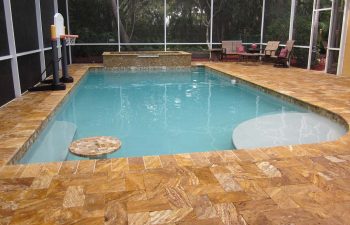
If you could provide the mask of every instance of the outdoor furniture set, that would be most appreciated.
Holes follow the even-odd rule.
[[[241,40],[235,40],[231,41],[222,41],[222,48],[216,48],[210,50],[211,56],[211,60],[215,58],[219,60],[223,60],[229,56],[238,56],[240,61],[248,61],[249,59],[257,61],[261,59],[263,61],[270,61],[274,62],[274,66],[279,67],[289,67],[289,63],[291,55],[295,41],[293,40],[288,40],[284,48],[278,51],[280,45],[280,41],[269,41],[266,46],[264,50],[258,48],[256,44],[253,44],[246,50]]]

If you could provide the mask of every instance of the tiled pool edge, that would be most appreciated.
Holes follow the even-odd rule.
[[[272,95],[276,97],[301,106],[309,109],[319,114],[326,116],[331,119],[341,124],[349,131],[349,125],[346,120],[340,115],[336,113],[326,109],[301,100],[288,95],[250,81],[244,79],[239,77],[235,74],[222,71],[209,65],[193,65],[196,66],[203,66],[208,69],[223,74],[223,75],[233,77],[243,83],[264,92]],[[67,90],[51,112],[49,114],[38,126],[38,127],[35,131],[12,156],[11,158],[6,160],[8,161],[1,166],[14,164],[19,161],[40,133],[46,126],[49,121],[50,121],[57,110],[64,102],[70,94],[88,72],[98,70],[104,68],[103,66],[95,65],[87,65],[82,72],[81,70],[78,76],[76,70],[73,75],[74,78],[78,78],[74,83],[67,88]],[[79,67],[79,64],[74,66]],[[315,143],[316,145],[322,143]],[[160,69],[158,68],[151,68],[154,69]],[[219,151],[225,151],[224,149]],[[345,135],[344,136],[348,135],[348,133]]]
[[[23,156],[36,139],[38,136],[47,125],[50,120],[52,119],[56,112],[59,108],[65,101],[70,95],[77,85],[79,85],[81,81],[90,70],[96,68],[100,68],[100,66],[96,66],[90,65],[92,66],[87,66],[82,72],[81,70],[77,76],[78,72],[74,71],[72,75],[74,79],[74,82],[70,84],[66,85],[66,91],[62,97],[57,103],[46,118],[43,120],[41,122],[36,129],[28,138],[19,149],[17,149],[9,159],[5,159],[5,164],[1,165],[0,166],[17,164],[17,163]],[[53,92],[47,92],[50,93],[55,93]]]
[[[263,92],[276,97],[280,99],[307,109],[315,113],[328,118],[340,124],[349,132],[349,128],[350,126],[346,119],[344,118],[340,115],[336,113],[324,108],[302,100],[294,97],[263,86],[251,81],[246,80],[237,76],[237,75],[233,74],[229,74],[225,72],[218,70],[220,69],[210,67],[210,65],[206,65],[204,66],[208,69],[227,76],[231,77],[235,79],[240,83],[247,85],[256,89]]]
[[[331,144],[314,144],[249,150],[219,151],[174,155],[153,156],[133,158],[118,158],[103,160],[68,161],[48,163],[11,165],[0,167],[0,181],[1,185],[0,196],[3,208],[0,223],[9,224],[53,224],[59,221],[68,224],[112,224],[117,223],[130,224],[136,221],[140,224],[153,224],[153,221],[165,221],[169,224],[224,224],[259,224],[263,223],[267,225],[278,224],[347,224],[350,218],[348,213],[350,209],[349,198],[350,164],[350,136],[348,135],[341,141],[336,141]],[[329,91],[331,98],[321,99],[320,104],[341,114],[350,122],[350,109],[348,103],[350,96],[350,91],[344,91],[341,100],[333,104],[326,104],[338,97],[337,88],[349,88],[350,78],[340,78],[345,84],[340,86],[335,80],[335,87]],[[252,76],[253,80],[260,80],[265,75],[257,70],[259,76]],[[228,66],[235,73],[240,70],[239,65]],[[308,93],[302,92],[299,96],[308,97]],[[308,75],[308,70],[298,75]],[[294,90],[287,85],[285,90]],[[313,103],[319,101],[312,98]]]
[[[70,95],[73,90],[77,87],[88,72],[93,71],[98,71],[102,69],[110,71],[120,71],[133,70],[137,71],[144,70],[157,70],[162,69],[181,70],[187,68],[192,68],[190,67],[171,67],[167,68],[161,67],[138,67],[132,68],[128,67],[108,68],[104,67],[101,63],[101,65],[88,65],[78,76],[75,71],[73,75],[75,81],[67,86],[67,91],[54,108],[45,119],[41,121],[37,128],[28,138],[23,144],[23,145],[14,152],[10,158],[5,159],[3,164],[0,163],[0,167],[2,166],[9,165],[18,164],[18,162],[24,155],[42,131],[53,117],[59,108],[66,100]],[[74,66],[79,66],[78,64]],[[50,92],[53,93],[55,92]]]

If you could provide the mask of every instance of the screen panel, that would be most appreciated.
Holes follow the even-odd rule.
[[[167,42],[172,43],[209,43],[210,23],[210,5],[208,6],[206,2],[202,0],[198,1],[194,0],[168,0],[167,3]]]
[[[32,54],[19,57],[18,58],[18,65],[19,73],[21,88],[21,93],[25,92],[28,88],[32,87],[36,84],[41,80],[40,56],[40,55],[41,54],[37,53],[36,54]]]
[[[325,8],[330,8],[332,5],[332,0],[316,0],[316,8],[320,9]]]
[[[66,34],[67,32],[67,15],[66,4],[66,0],[57,0],[58,4],[58,12],[63,16],[64,20],[64,25],[66,28]],[[87,4],[89,4],[88,2]]]
[[[279,41],[283,44],[285,44],[289,37],[290,12],[291,10],[291,1],[281,0],[266,0],[265,10],[264,33],[263,41],[266,43],[269,41]]]
[[[220,42],[223,40],[241,40],[245,43],[260,43],[261,28],[262,8],[262,0],[221,0],[214,2],[213,18],[213,42]]]
[[[53,70],[52,57],[52,51],[50,50],[48,50],[44,52],[46,67],[46,72],[47,76],[49,76],[53,74]]]
[[[209,52],[208,50],[209,46],[207,45],[171,45],[167,47],[168,50],[173,51],[184,51],[188,52],[192,54],[192,60],[208,60],[209,58]]]
[[[34,50],[38,49],[38,37],[37,30],[35,4],[35,0],[11,0],[11,5],[14,31],[16,44],[16,49],[18,53],[23,52]]]
[[[298,48],[294,47],[293,50],[291,58],[291,66],[302,68],[306,69],[307,67],[308,61],[309,49],[307,48]]]
[[[53,0],[40,0],[41,11],[42,29],[43,33],[43,37],[44,47],[50,47],[51,45],[51,41],[50,26],[54,24],[54,7]]]
[[[312,21],[313,5],[313,0],[297,0],[296,2],[296,6],[294,23],[294,27],[293,38],[296,42],[294,43],[297,45],[308,46],[310,45],[311,25]]]
[[[73,63],[101,63],[103,62],[102,57],[102,53],[105,51],[118,51],[118,46],[72,46],[72,59]]]
[[[164,51],[164,45],[136,45],[138,46],[132,45],[125,45],[121,46],[121,51]]]
[[[330,50],[329,53],[328,58],[329,56],[328,63],[327,73],[336,74],[337,74],[337,70],[339,57],[339,51],[337,50]]]
[[[121,43],[164,43],[164,0],[136,0],[132,1],[128,0],[119,0],[120,8],[120,31]]]
[[[5,19],[5,15],[3,1],[0,1],[0,56],[8,55],[9,53],[8,43],[7,34],[6,23]]]
[[[0,61],[0,106],[15,98],[14,88],[12,76],[11,65],[11,60]]]
[[[333,16],[332,27],[330,40],[330,47],[335,48],[340,48],[341,36],[342,33],[343,19],[345,4],[345,0],[333,0],[334,7]]]
[[[69,11],[70,27],[71,33],[79,35],[79,37],[76,42],[79,43],[118,43],[118,38],[117,36],[118,32],[116,18],[113,13],[112,1],[108,0],[92,0],[88,1],[88,5],[86,0],[69,0]]]

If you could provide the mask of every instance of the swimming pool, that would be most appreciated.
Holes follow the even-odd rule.
[[[55,115],[20,161],[20,163],[48,162],[53,161],[78,160],[83,159],[68,152],[68,147],[72,141],[91,136],[116,136],[122,141],[122,148],[106,157],[110,158],[170,154],[219,150],[235,149],[231,138],[234,128],[243,122],[262,116],[291,112],[308,112],[305,109],[264,93],[246,85],[232,81],[229,77],[201,67],[195,67],[190,69],[134,71],[125,71],[95,70],[88,73],[70,95],[66,101],[57,111]]]

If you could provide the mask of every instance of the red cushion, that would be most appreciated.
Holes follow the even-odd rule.
[[[242,45],[238,46],[237,45],[236,51],[239,53],[244,53],[245,51],[244,46]]]
[[[284,48],[280,51],[279,56],[279,57],[284,58],[286,58],[288,54],[288,49]]]

